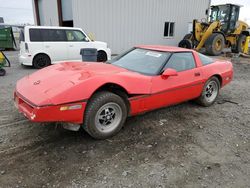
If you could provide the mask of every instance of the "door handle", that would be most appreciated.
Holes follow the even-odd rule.
[[[196,72],[195,74],[194,72],[194,76],[200,76],[200,72]]]
[[[50,48],[50,46],[48,45],[44,46],[47,48]]]
[[[69,45],[69,47],[75,47],[73,45]]]

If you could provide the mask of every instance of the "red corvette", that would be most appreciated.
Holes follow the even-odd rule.
[[[191,50],[174,47],[160,46],[138,46],[106,63],[80,62],[67,62],[47,67],[21,79],[17,82],[16,89],[14,93],[15,102],[20,112],[32,121],[37,122],[64,122],[82,125],[85,130],[93,137],[99,139],[107,138],[117,133],[123,125],[127,117],[148,111],[167,106],[194,99],[200,104],[204,106],[209,106],[214,103],[219,93],[220,89],[231,81],[233,77],[233,67],[230,61],[214,60],[197,52]]]

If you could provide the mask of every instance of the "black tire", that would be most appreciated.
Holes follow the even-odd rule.
[[[5,76],[6,74],[6,73],[5,69],[1,68],[0,69],[0,76]]]
[[[205,45],[206,53],[209,55],[216,56],[221,54],[225,46],[225,39],[223,35],[219,33],[214,33],[206,40]]]
[[[107,60],[107,54],[103,51],[98,51],[97,58],[97,62],[106,62]]]
[[[98,139],[105,139],[113,136],[118,133],[123,126],[126,120],[127,116],[127,108],[125,103],[123,99],[119,96],[113,93],[105,91],[102,91],[95,94],[94,95],[90,100],[87,105],[84,115],[84,120],[83,127],[93,138]]]
[[[36,69],[40,69],[48,66],[51,64],[51,61],[48,55],[44,54],[39,54],[35,56],[33,60],[33,65]]]
[[[202,106],[203,106],[207,107],[212,105],[216,100],[217,96],[219,95],[220,87],[220,82],[217,77],[213,76],[205,83],[204,87],[200,96],[197,100],[196,98],[196,102]],[[211,87],[210,88],[212,88],[211,93],[209,92],[209,88],[208,90],[210,84],[213,84],[213,87]],[[210,98],[211,97],[213,98]]]
[[[194,48],[193,47],[192,41],[189,39],[184,39],[180,41],[178,45],[178,47],[190,49]]]
[[[232,46],[232,47],[231,49],[233,53],[243,53],[244,43],[245,45],[246,40],[246,36],[244,35],[240,35],[237,41],[236,46]]]

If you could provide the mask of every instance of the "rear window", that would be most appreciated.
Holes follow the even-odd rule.
[[[39,29],[30,29],[29,31],[30,37],[30,41],[38,42],[42,42],[43,40],[41,34],[41,30]]]
[[[58,42],[63,41],[67,41],[65,30],[57,29],[30,29],[29,34],[30,32],[30,41],[39,42],[46,42],[53,41]]]
[[[203,65],[207,65],[212,63],[215,61],[213,59],[200,53],[198,53],[200,59]]]

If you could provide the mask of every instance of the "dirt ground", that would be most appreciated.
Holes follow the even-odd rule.
[[[192,188],[199,187],[250,187],[250,181],[250,70],[250,60],[244,59],[234,59],[235,78],[231,84],[222,89],[216,104],[207,108],[201,107],[191,102],[187,102],[182,104],[158,110],[128,119],[125,126],[119,134],[110,139],[101,141],[93,139],[83,131],[77,132],[71,132],[53,124],[38,124],[29,122],[15,109],[12,99],[12,95],[16,80],[36,70],[19,65],[17,59],[17,52],[8,52],[7,55],[12,63],[12,67],[6,69],[8,73],[5,77],[0,77],[0,187],[111,187],[115,188],[122,187],[188,187]]]

